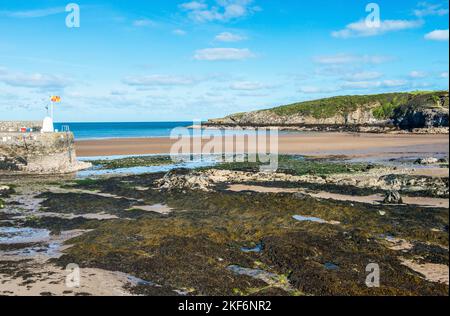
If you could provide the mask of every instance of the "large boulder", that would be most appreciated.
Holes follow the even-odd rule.
[[[12,189],[8,186],[4,185],[0,185],[0,197],[7,197],[12,193]]]
[[[164,177],[156,182],[159,189],[171,191],[172,190],[191,190],[210,191],[211,183],[208,178],[200,173],[194,173],[190,174],[188,170],[184,169],[169,171]]]
[[[403,204],[403,200],[399,192],[397,191],[393,191],[393,190],[387,192],[385,198],[383,202],[386,204]]]
[[[415,163],[415,164],[424,165],[430,165],[439,163],[439,159],[437,158],[432,157],[428,157],[426,158],[421,158],[416,160]]]
[[[1,185],[0,184],[0,209],[3,209],[5,207],[5,203],[1,198],[3,197],[7,197],[11,189],[9,186]]]

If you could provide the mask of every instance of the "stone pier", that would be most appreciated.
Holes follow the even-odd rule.
[[[0,133],[5,132],[18,132],[22,129],[20,128],[25,128],[33,130],[35,132],[37,132],[41,131],[42,127],[42,122],[40,121],[0,121]]]
[[[41,133],[36,131],[40,126],[34,122],[0,122],[0,174],[55,174],[72,173],[86,168],[91,165],[77,160],[75,150],[73,134],[69,132],[55,133]],[[18,132],[22,128],[26,128],[33,132]]]

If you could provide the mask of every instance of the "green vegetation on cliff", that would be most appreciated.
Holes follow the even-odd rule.
[[[338,96],[329,98],[302,102],[246,113],[239,113],[228,116],[222,119],[212,120],[208,123],[215,125],[240,125],[244,126],[277,125],[316,125],[324,124],[324,120],[328,120],[328,124],[346,125],[371,124],[384,124],[389,121],[399,128],[408,129],[430,127],[443,127],[448,126],[449,96],[448,91],[416,91],[412,92],[390,93],[371,95]]]
[[[372,110],[375,117],[381,119],[386,119],[392,117],[396,109],[412,103],[418,106],[429,107],[442,107],[441,100],[447,98],[444,106],[448,107],[448,91],[437,91],[435,92],[392,93],[373,95],[339,96],[330,98],[291,104],[278,107],[268,110],[280,116],[285,116],[299,114],[306,116],[311,116],[315,118],[328,118],[339,114],[344,115],[355,111],[359,108],[366,109],[374,108]]]
[[[285,116],[297,114],[300,114],[304,116],[311,116],[315,118],[325,118],[332,117],[338,114],[343,114],[355,111],[363,105],[366,105],[379,103],[383,106],[394,101],[400,99],[405,103],[405,95],[401,94],[391,94],[387,95],[359,96],[341,96],[324,99],[303,102],[282,106],[269,110],[281,116]]]

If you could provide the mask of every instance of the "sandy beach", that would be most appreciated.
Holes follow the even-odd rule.
[[[364,134],[342,133],[310,133],[304,134],[279,135],[278,147],[281,154],[328,155],[338,155],[361,156],[368,155],[373,156],[390,154],[394,155],[405,154],[435,153],[448,154],[449,150],[449,142],[448,135],[440,135]],[[116,139],[82,140],[76,141],[77,156],[81,157],[127,155],[162,154],[170,153],[170,148],[177,141],[169,138],[118,138]],[[233,141],[229,137],[226,141]],[[210,140],[204,140],[205,144]]]

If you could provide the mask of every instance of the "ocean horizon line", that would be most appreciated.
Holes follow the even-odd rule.
[[[76,140],[98,140],[113,139],[136,138],[167,138],[171,136],[174,129],[179,128],[189,128],[193,126],[193,122],[189,121],[169,121],[165,122],[59,122],[54,124],[55,129],[60,130],[67,130],[66,126],[68,126],[68,130],[74,134]],[[219,135],[225,129],[221,128],[215,129],[208,129],[209,133],[214,133],[215,130]],[[242,133],[239,131],[232,131],[236,134]],[[192,134],[194,129],[189,129]]]
[[[167,120],[162,120],[160,121],[55,121],[54,124],[113,124],[128,123],[132,124],[133,123],[139,123],[137,124],[144,123],[192,123],[196,121],[192,120],[190,121],[178,120],[173,121]],[[207,120],[203,121],[201,122],[207,122],[205,121]]]

